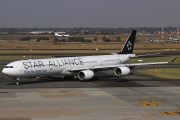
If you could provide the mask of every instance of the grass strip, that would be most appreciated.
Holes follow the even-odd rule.
[[[149,75],[153,75],[159,77],[169,79],[179,79],[180,81],[180,76],[179,71],[180,73],[180,68],[157,68],[159,69],[155,68],[157,69],[148,69],[138,70],[138,72]]]

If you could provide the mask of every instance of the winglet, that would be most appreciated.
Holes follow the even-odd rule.
[[[177,58],[178,57],[175,58],[168,63],[174,62]]]

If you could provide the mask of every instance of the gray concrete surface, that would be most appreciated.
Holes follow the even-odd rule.
[[[179,120],[180,116],[180,80],[166,79],[161,78],[149,75],[144,75],[136,72],[135,70],[147,68],[147,67],[137,67],[130,76],[117,77],[113,75],[113,71],[98,72],[97,77],[98,75],[99,79],[95,81],[89,82],[80,82],[76,79],[74,80],[64,81],[61,77],[55,76],[53,77],[36,79],[28,78],[22,79],[19,86],[16,86],[13,79],[4,75],[0,72],[0,120],[156,120],[154,119],[163,120]],[[166,65],[161,66],[148,66],[152,68],[167,67],[180,67],[179,65]]]

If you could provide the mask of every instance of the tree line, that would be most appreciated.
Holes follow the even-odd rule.
[[[65,38],[61,39],[60,40],[57,36],[55,39],[54,37],[54,42],[55,44],[59,42],[92,42],[92,40],[88,39],[86,39],[83,37],[68,37],[67,40]],[[36,40],[36,42],[40,42],[42,40],[49,40],[49,37],[38,37]],[[27,37],[20,38],[20,41],[30,41],[32,38],[29,36],[25,36]],[[102,41],[105,42],[111,42],[111,41],[108,37],[107,39],[105,35],[103,38],[102,36]],[[116,40],[116,42],[119,42],[121,38],[119,37],[117,37]],[[93,41],[99,41],[98,40],[98,38],[96,37],[94,37]]]
[[[105,34],[111,34],[124,33],[128,33],[132,30],[135,29],[140,32],[144,31],[150,33],[155,33],[157,31],[161,31],[162,27],[133,27],[125,28],[121,27],[115,28],[108,27],[110,28],[103,28],[99,27],[95,28],[87,27],[69,28],[53,28],[49,27],[51,28],[0,28],[0,34],[6,33],[9,34],[15,34],[19,33],[23,34],[27,34],[33,31],[55,31],[53,32],[59,31],[66,32],[68,34],[81,34],[83,30],[84,32],[85,30],[85,34],[94,34],[98,33]],[[173,27],[172,26],[168,27],[164,27],[164,30],[167,31],[176,31],[177,29],[177,27]]]

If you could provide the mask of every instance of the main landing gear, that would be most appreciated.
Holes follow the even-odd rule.
[[[16,85],[19,85],[19,82],[20,78],[14,78],[15,82],[16,80]]]
[[[91,82],[96,81],[100,78],[94,76],[93,78],[86,80],[81,80],[79,79],[80,82]]]
[[[64,76],[64,80],[74,80],[74,76]]]

